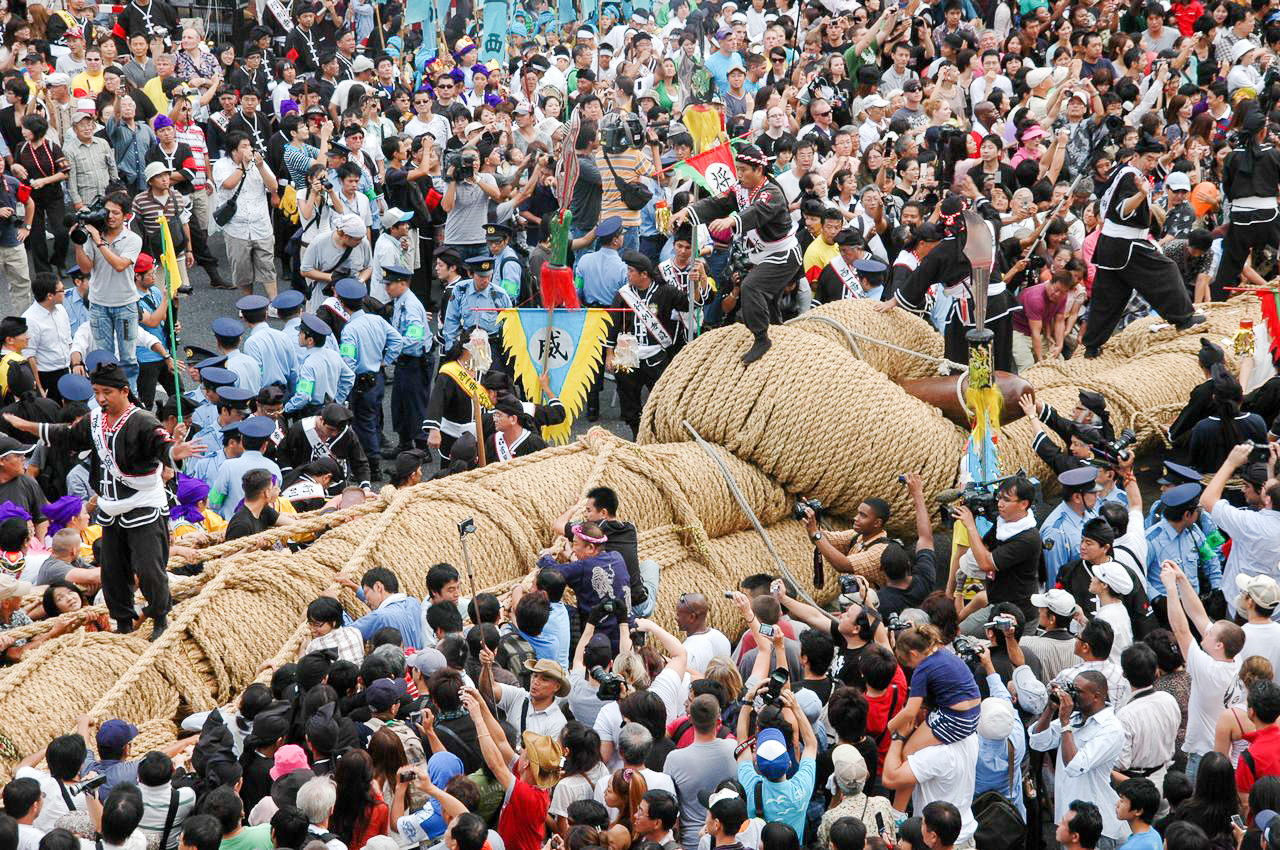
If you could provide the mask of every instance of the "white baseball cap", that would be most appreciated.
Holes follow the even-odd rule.
[[[1251,576],[1241,573],[1236,576],[1235,581],[1238,589],[1249,596],[1255,604],[1262,608],[1273,608],[1280,604],[1280,585],[1270,576],[1261,575]]]
[[[1188,175],[1185,172],[1175,171],[1168,175],[1165,181],[1165,188],[1170,191],[1190,191],[1191,185]]]
[[[1115,593],[1122,596],[1132,592],[1134,585],[1133,578],[1128,569],[1114,561],[1107,561],[1101,564],[1088,566],[1088,571],[1092,576],[1105,584]]]
[[[1076,610],[1076,603],[1071,593],[1064,589],[1058,588],[1053,588],[1042,594],[1032,594],[1030,598],[1031,604],[1038,608],[1045,608],[1060,616],[1070,616]]]

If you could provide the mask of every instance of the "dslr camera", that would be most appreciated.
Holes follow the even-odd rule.
[[[796,500],[793,506],[793,520],[802,521],[805,519],[806,509],[812,510],[815,516],[820,516],[825,510],[823,503],[820,500],[804,498],[803,497]]]
[[[952,646],[955,653],[958,656],[967,664],[977,663],[981,656],[984,647],[977,639],[964,635],[960,635],[953,641]]]
[[[1078,696],[1078,689],[1073,682],[1066,682],[1060,686],[1056,686],[1056,689],[1051,687],[1048,699],[1052,704],[1060,704],[1060,699],[1058,695],[1058,691],[1065,693],[1074,701]]]
[[[886,628],[889,632],[894,633],[913,628],[913,623],[903,620],[897,612],[893,612],[888,615],[884,622]]]
[[[1136,433],[1131,429],[1127,428],[1122,430],[1118,436],[1112,440],[1103,442],[1092,449],[1095,456],[1111,465],[1115,465],[1129,457],[1130,453],[1128,449],[1136,440]]]
[[[606,670],[602,666],[597,665],[590,668],[590,675],[599,685],[596,695],[600,701],[616,701],[621,698],[624,680],[622,676]]]
[[[1262,442],[1246,441],[1252,447],[1247,460],[1248,463],[1261,463],[1265,464],[1270,462],[1270,448],[1268,443]]]
[[[92,226],[101,231],[106,228],[107,220],[107,212],[103,197],[98,197],[86,207],[76,211],[65,218],[64,225],[69,230],[69,238],[76,244],[86,244],[89,235],[82,229],[86,225]]]
[[[782,707],[781,693],[788,680],[788,672],[778,667],[771,673],[768,682],[767,688],[760,696],[762,702],[765,707],[772,706]]]

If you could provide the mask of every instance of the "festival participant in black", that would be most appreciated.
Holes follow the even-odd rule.
[[[487,458],[489,462],[500,462],[527,455],[546,447],[546,442],[537,434],[525,428],[522,421],[525,415],[524,409],[520,402],[510,395],[501,398],[497,401],[492,417],[494,425],[493,432],[486,437],[488,452]]]
[[[463,345],[470,336],[472,328],[464,328],[450,350],[442,356],[437,378],[433,384],[423,428],[427,431],[428,446],[440,452],[443,467],[450,461],[454,442],[466,432],[475,433],[474,403],[478,402],[482,409],[492,408],[492,401],[484,388],[475,378],[471,351]],[[487,371],[480,374],[483,379]]]
[[[674,230],[672,238],[673,251],[670,258],[659,263],[656,268],[656,280],[671,285],[693,297],[690,307],[676,312],[675,316],[678,320],[676,337],[672,352],[673,356],[696,335],[697,325],[700,319],[698,311],[711,297],[711,289],[704,262],[692,255],[692,227],[686,225]]]
[[[756,145],[745,145],[735,153],[739,182],[719,196],[697,202],[674,214],[672,218],[672,227],[680,226],[687,218],[694,226],[705,221],[713,233],[731,231],[735,240],[745,247],[750,269],[741,285],[740,308],[742,320],[755,337],[755,343],[742,358],[743,364],[750,364],[764,355],[772,345],[767,332],[771,315],[776,309],[777,298],[801,268],[801,257],[785,192],[767,173],[770,163]]]
[[[1164,320],[1183,330],[1204,322],[1204,317],[1194,312],[1176,264],[1158,250],[1150,238],[1149,228],[1153,214],[1162,220],[1164,213],[1149,203],[1152,186],[1150,176],[1166,146],[1150,138],[1139,141],[1132,163],[1117,170],[1099,203],[1104,218],[1093,261],[1097,268],[1088,320],[1083,340],[1085,357],[1096,357],[1113,332],[1135,289]]]
[[[332,458],[340,468],[340,474],[333,478],[332,485],[335,490],[348,485],[357,485],[368,490],[370,483],[370,464],[350,424],[352,414],[348,409],[336,403],[325,404],[318,415],[304,418],[292,424],[277,450],[277,462],[285,473],[311,461],[326,457]]]
[[[1268,133],[1266,117],[1259,111],[1253,110],[1245,114],[1239,125],[1239,144],[1234,147],[1225,160],[1222,184],[1223,193],[1230,205],[1230,218],[1222,244],[1222,253],[1217,272],[1211,287],[1212,301],[1225,301],[1230,294],[1224,287],[1239,285],[1241,271],[1252,250],[1276,246],[1278,236],[1277,195],[1280,191],[1280,152],[1267,141]]]
[[[520,402],[523,410],[522,424],[530,430],[559,424],[565,421],[567,413],[561,400],[551,392],[549,375],[545,373],[539,378],[542,389],[543,403]],[[501,398],[510,397],[518,400],[511,377],[504,372],[489,370],[483,374],[480,382],[492,405],[496,405]]]
[[[621,287],[612,304],[613,309],[628,311],[615,313],[619,318],[611,325],[610,338],[606,346],[605,369],[615,373],[622,419],[631,427],[634,436],[638,434],[643,390],[647,387],[652,388],[670,361],[671,353],[678,331],[677,311],[689,309],[689,295],[671,284],[655,282],[653,265],[649,259],[639,252],[627,252],[622,257],[628,268],[628,282]],[[629,333],[635,336],[639,363],[636,368],[624,371],[616,368],[615,351],[620,333]]]
[[[169,553],[168,502],[161,466],[174,466],[204,450],[199,441],[174,441],[152,414],[134,405],[125,374],[117,361],[100,363],[90,377],[99,407],[73,424],[37,424],[6,413],[4,418],[11,426],[39,438],[47,446],[56,438],[73,451],[92,451],[93,459],[90,469],[91,484],[98,493],[96,522],[102,526],[101,548],[98,554],[104,594],[111,617],[116,620],[118,632],[133,631],[134,608],[133,593],[135,579],[148,603],[143,613],[153,619],[152,640],[164,632],[171,603],[166,568]]]
[[[963,249],[968,237],[964,215],[969,202],[961,195],[951,195],[940,204],[939,211],[945,237],[922,258],[913,272],[897,286],[893,299],[877,306],[877,310],[888,311],[896,304],[915,314],[925,316],[927,309],[926,293],[934,283],[943,283],[946,293],[955,299],[946,320],[944,335],[946,358],[963,364],[969,360],[966,333],[975,326],[973,295],[970,280],[971,265]],[[1020,307],[1001,281],[1001,270],[998,266],[992,271],[987,292],[986,328],[993,332],[992,353],[994,369],[1013,371],[1011,314]],[[999,252],[995,251],[995,226],[985,218],[991,204],[979,197],[974,208],[981,214],[992,239],[993,254],[998,264]]]

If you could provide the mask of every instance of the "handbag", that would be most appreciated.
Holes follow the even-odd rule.
[[[216,208],[213,213],[213,220],[221,227],[225,227],[234,217],[237,211],[237,201],[247,179],[247,168],[242,168],[242,178],[231,197]]]
[[[622,180],[617,174],[606,152],[603,157],[619,191],[623,203],[629,210],[636,211],[643,209],[649,202],[653,194],[649,188],[638,182]]]

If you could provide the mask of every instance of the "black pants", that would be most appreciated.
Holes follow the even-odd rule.
[[[1176,262],[1155,250],[1137,242],[1132,248],[1128,265],[1118,270],[1098,268],[1092,293],[1083,342],[1086,351],[1097,351],[1108,341],[1135,289],[1165,321],[1175,325],[1185,324],[1194,313]]]
[[[58,369],[49,371],[40,371],[39,375],[41,385],[49,399],[61,404],[63,400],[57,385],[60,378],[68,373],[69,369]]]
[[[142,408],[153,411],[157,387],[163,381],[165,392],[170,396],[181,393],[181,382],[179,377],[167,370],[163,361],[140,362],[137,391]]]
[[[429,358],[421,356],[415,357],[404,356],[398,360],[395,367],[391,397],[391,416],[393,429],[398,436],[400,450],[405,450],[417,444],[425,445],[425,433],[422,427],[425,417],[432,384],[431,366]]]
[[[1250,212],[1243,213],[1240,221],[1231,221],[1222,240],[1222,254],[1216,275],[1210,286],[1210,295],[1213,301],[1224,301],[1232,294],[1225,291],[1226,286],[1241,286],[1241,272],[1252,251],[1276,245],[1280,234],[1280,221],[1274,210],[1259,211],[1256,215],[1270,218],[1264,221],[1252,221]]]
[[[60,188],[57,195],[45,200],[35,202],[33,222],[29,240],[32,259],[37,272],[52,272],[60,274],[65,266],[69,243],[68,232],[64,225],[65,207]],[[51,253],[47,241],[46,232],[53,234],[53,247]]]
[[[165,616],[172,606],[166,569],[169,552],[169,537],[167,517],[163,514],[154,520],[131,528],[122,527],[118,521],[102,526],[99,562],[105,600],[112,620],[131,622],[135,618],[133,586],[135,579],[148,604],[143,613],[153,618]]]
[[[740,313],[743,322],[757,339],[767,338],[770,321],[778,297],[788,283],[796,277],[801,267],[798,249],[788,252],[783,258],[760,263],[751,268],[741,286]]]
[[[668,357],[665,352],[642,361],[637,368],[628,372],[615,371],[615,378],[621,411],[621,418],[632,429],[633,437],[637,436],[642,408],[642,396],[645,388],[652,388],[668,364]]]
[[[993,369],[1013,372],[1012,340],[1012,321],[1010,313],[998,319],[987,321],[986,326],[994,335],[992,343],[992,351]],[[944,354],[947,359],[963,364],[968,363],[969,355],[969,348],[966,336],[970,329],[953,312],[946,323],[944,337]]]
[[[380,456],[382,444],[383,412],[382,402],[385,391],[385,377],[380,371],[375,373],[367,373],[357,376],[356,387],[352,390],[348,405],[353,415],[352,426],[369,461],[373,479],[380,478]]]

